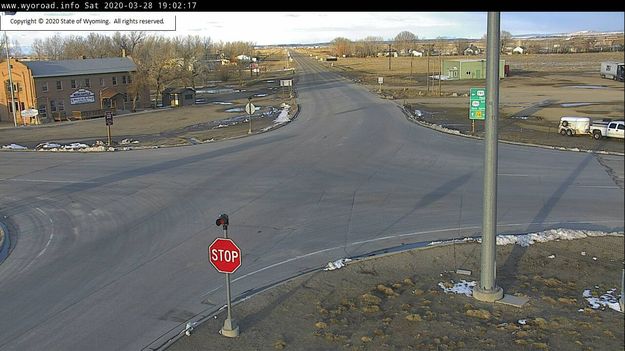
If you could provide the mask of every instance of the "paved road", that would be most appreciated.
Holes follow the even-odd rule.
[[[308,58],[299,57],[298,93],[302,111],[295,123],[273,132],[230,141],[188,147],[99,154],[2,153],[0,157],[0,216],[14,234],[12,252],[0,267],[0,350],[137,350],[156,346],[198,314],[212,311],[224,303],[223,275],[216,273],[207,262],[207,245],[220,233],[213,220],[224,211],[231,217],[230,235],[243,250],[243,265],[232,278],[235,297],[335,259],[417,241],[458,237],[480,233],[483,142],[439,133],[408,122],[394,103],[380,100],[362,88],[328,72]],[[501,144],[499,153],[499,232],[518,233],[558,227],[623,230],[623,191],[592,154],[574,153]]]

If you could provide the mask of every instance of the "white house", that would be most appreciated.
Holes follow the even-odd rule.
[[[513,55],[514,54],[524,54],[526,50],[525,48],[521,46],[518,46],[516,47],[512,50]]]

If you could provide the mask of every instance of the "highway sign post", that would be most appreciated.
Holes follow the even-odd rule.
[[[470,110],[469,117],[472,122],[472,133],[475,133],[475,120],[485,120],[486,116],[486,93],[485,88],[470,88]]]
[[[239,334],[239,327],[235,319],[232,318],[231,303],[230,274],[240,267],[241,263],[241,251],[235,243],[228,238],[228,233],[227,229],[229,224],[229,219],[226,214],[222,214],[216,221],[216,226],[222,226],[224,233],[224,238],[216,238],[208,248],[208,254],[210,263],[220,272],[225,273],[226,277],[227,313],[227,317],[220,332],[223,336],[230,337],[237,337]]]
[[[111,146],[112,141],[111,132],[111,125],[113,125],[113,117],[112,112],[108,111],[106,112],[105,113],[105,123],[107,127],[108,145],[109,146]]]
[[[252,134],[252,115],[255,111],[255,107],[251,102],[252,97],[248,97],[248,103],[245,108],[245,111],[248,113],[249,117],[249,127],[248,134]]]

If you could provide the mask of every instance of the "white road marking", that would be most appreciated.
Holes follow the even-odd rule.
[[[54,237],[54,230],[52,218],[45,213],[44,211],[39,208],[34,208],[43,215],[48,217],[49,222],[50,220],[51,226],[50,235],[48,240],[44,247],[35,257],[28,265],[21,270],[19,271],[21,272],[27,269],[41,256],[42,256],[50,245]]]
[[[87,181],[82,181],[62,180],[49,180],[31,179],[27,179],[11,178],[9,179],[0,179],[0,181],[6,181],[27,182],[31,182],[52,183],[95,183],[97,182]]]
[[[595,188],[612,189],[620,189],[619,187],[615,186],[610,186],[592,185],[577,185],[574,187],[587,188]]]
[[[502,176],[517,177],[528,177],[531,175],[521,174],[498,174],[498,176]]]

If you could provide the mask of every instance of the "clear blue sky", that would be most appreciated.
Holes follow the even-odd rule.
[[[376,36],[392,40],[399,32],[407,30],[422,38],[450,37],[481,38],[486,31],[486,12],[176,12],[177,24],[177,32],[154,32],[166,36],[175,36],[198,35],[210,38],[214,41],[252,41],[259,45],[293,43],[305,43],[328,42],[339,36],[354,40],[362,39],[368,36]],[[624,31],[624,12],[501,12],[501,28],[515,35],[528,34],[544,34],[583,31]],[[11,40],[17,39],[21,46],[28,47],[35,38],[43,38],[54,35],[54,32],[22,32],[9,32]],[[92,18],[114,18],[121,15],[132,15],[132,13],[108,12],[91,13]],[[59,17],[76,16],[83,17],[88,13],[50,13],[45,15]],[[87,35],[87,31],[79,32],[61,32],[60,35]],[[27,16],[33,13],[19,13],[14,17]]]

